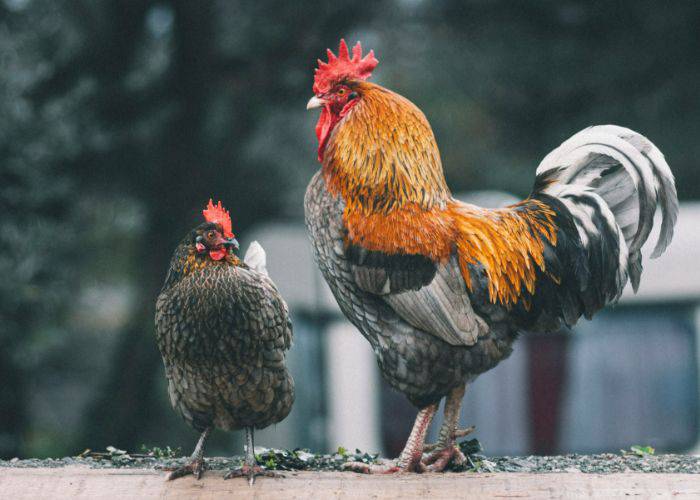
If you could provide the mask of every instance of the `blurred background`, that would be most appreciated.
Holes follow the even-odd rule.
[[[229,207],[242,246],[257,238],[268,251],[270,273],[289,301],[295,324],[295,344],[288,360],[297,382],[297,403],[288,420],[260,434],[256,444],[328,451],[340,445],[394,455],[401,448],[416,412],[404,398],[381,383],[374,358],[365,342],[341,316],[313,264],[303,225],[303,192],[316,168],[315,113],[306,112],[315,61],[343,37],[374,49],[380,62],[373,80],[409,97],[426,113],[436,133],[450,186],[461,198],[494,206],[528,194],[539,160],[568,136],[590,124],[617,123],[648,135],[665,154],[675,174],[682,205],[676,240],[663,258],[647,263],[640,292],[568,333],[520,339],[511,358],[476,381],[468,391],[461,421],[474,425],[487,454],[615,451],[634,444],[652,445],[663,451],[693,451],[698,444],[698,334],[700,330],[700,275],[696,253],[700,245],[700,187],[697,164],[700,153],[700,3],[687,1],[472,1],[372,0],[300,2],[185,0],[0,0],[0,458],[68,455],[112,445],[137,452],[142,445],[180,447],[189,454],[197,436],[171,411],[153,332],[154,303],[177,241],[200,220],[203,204],[212,196]],[[218,433],[210,446],[210,454],[241,454],[240,437]]]

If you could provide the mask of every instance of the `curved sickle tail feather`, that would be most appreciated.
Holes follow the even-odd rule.
[[[636,293],[642,272],[641,249],[651,232],[655,210],[659,205],[662,213],[661,230],[651,258],[660,256],[671,241],[679,207],[673,175],[661,152],[645,137],[629,129],[612,125],[588,127],[574,135],[545,157],[539,165],[532,197],[547,202],[560,215],[568,211],[586,255],[585,262],[573,262],[585,268],[584,272],[574,271],[581,291],[596,289],[594,295],[582,293],[584,303],[592,301],[584,310],[589,317],[589,312],[620,297],[628,276]],[[610,261],[615,255],[617,262]],[[558,247],[554,253],[560,254]],[[569,255],[565,260],[571,262]]]

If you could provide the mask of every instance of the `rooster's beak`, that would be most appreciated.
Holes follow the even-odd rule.
[[[323,100],[315,96],[313,96],[308,102],[306,108],[308,110],[321,107],[325,104]]]

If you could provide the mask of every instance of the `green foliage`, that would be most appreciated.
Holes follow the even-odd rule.
[[[655,454],[655,448],[649,446],[635,445],[630,447],[630,450],[621,450],[621,453],[625,455],[635,455],[641,457],[649,456]]]
[[[169,445],[163,448],[155,446],[150,448],[145,445],[142,445],[141,448],[142,453],[153,457],[158,459],[171,458],[176,458],[182,455],[182,449],[178,447],[176,448],[171,448]]]
[[[357,461],[371,464],[377,461],[378,455],[366,453],[358,449],[353,453],[349,453],[341,447],[336,454],[323,454],[313,453],[306,449],[296,449],[292,450],[276,449],[263,449],[260,453],[256,455],[256,460],[260,463],[264,464],[266,468],[274,470],[343,470],[343,466],[346,462],[353,461]]]
[[[343,471],[347,462],[361,462],[367,464],[377,464],[380,455],[364,452],[358,448],[352,453],[340,446],[335,454],[314,453],[307,449],[296,449],[292,450],[256,447],[258,453],[254,454],[256,462],[268,470],[291,471]],[[86,450],[75,458],[89,463],[98,462],[102,466],[127,467],[170,467],[183,464],[189,461],[189,457],[181,455],[180,450],[167,446],[163,448],[141,445],[141,453],[136,453],[110,446],[103,451]],[[451,465],[451,471],[493,471],[496,466],[480,454],[469,454],[467,463],[460,466]],[[243,457],[206,457],[208,468],[219,469],[242,465],[244,461]],[[461,448],[466,451],[481,450],[480,444],[475,440],[471,440]]]

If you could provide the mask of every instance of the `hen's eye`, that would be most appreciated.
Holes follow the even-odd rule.
[[[337,92],[338,96],[339,94],[340,96],[345,95],[346,91],[346,89],[342,88],[340,88]]]
[[[215,235],[215,232],[213,231],[209,231],[207,234],[207,239],[214,239]]]

